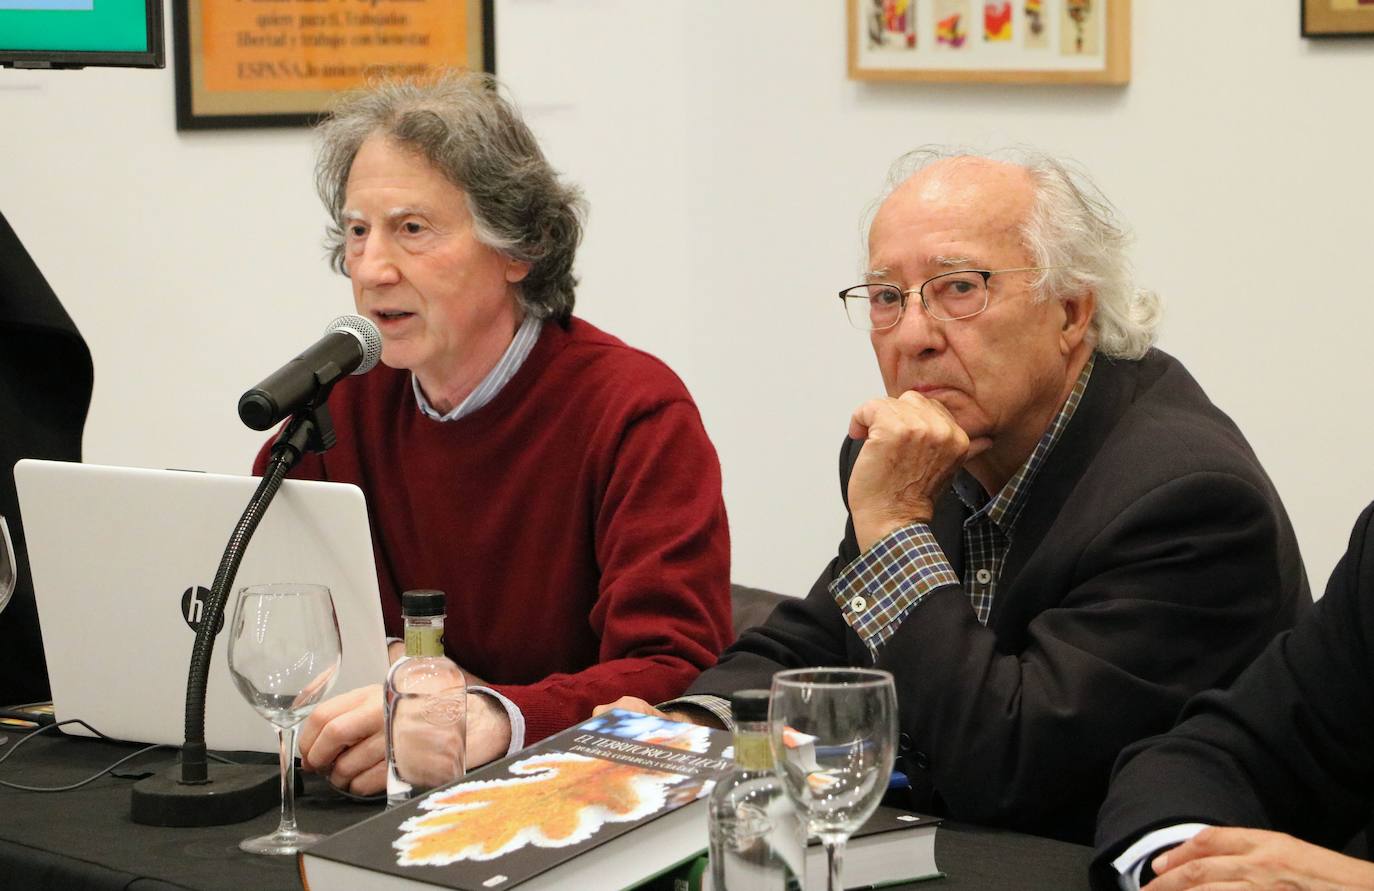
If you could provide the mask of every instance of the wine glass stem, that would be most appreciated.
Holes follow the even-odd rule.
[[[841,881],[841,872],[845,841],[823,841],[823,846],[825,850],[827,859],[827,891],[844,891],[844,887]]]
[[[280,821],[277,834],[295,833],[297,829],[294,808],[294,760],[297,725],[286,727],[277,727],[279,745],[281,772],[281,810]]]

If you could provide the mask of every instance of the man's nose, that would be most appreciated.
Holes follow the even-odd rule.
[[[392,255],[392,246],[386,238],[372,234],[367,237],[360,250],[349,264],[350,275],[366,288],[382,287],[399,282],[400,273]]]
[[[926,309],[920,298],[919,294],[913,293],[909,297],[900,319],[891,333],[903,351],[914,354],[918,354],[933,350],[937,351],[943,348],[945,342],[944,327],[946,323],[932,317]]]

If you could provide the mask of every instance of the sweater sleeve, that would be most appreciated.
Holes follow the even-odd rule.
[[[656,703],[680,695],[698,674],[713,663],[730,638],[729,539],[718,460],[693,403],[680,398],[647,410],[627,423],[616,445],[600,504],[595,506],[595,553],[601,576],[597,598],[588,620],[600,641],[598,663],[575,673],[554,674],[527,685],[492,685],[520,709],[526,720],[526,744],[533,743],[588,716],[594,706],[628,694]]]

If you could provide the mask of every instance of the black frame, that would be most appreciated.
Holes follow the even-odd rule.
[[[217,114],[196,113],[192,107],[192,91],[191,86],[189,0],[172,0],[176,126],[178,131],[195,130],[258,128],[307,127],[316,125],[325,116],[325,112],[307,113]],[[485,71],[495,74],[494,12],[494,0],[481,0],[483,65]]]
[[[0,68],[33,69],[77,69],[88,67],[164,68],[166,64],[163,6],[162,0],[145,0],[147,51],[24,51],[0,49]]]

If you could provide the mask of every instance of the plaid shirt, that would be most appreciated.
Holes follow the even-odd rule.
[[[876,657],[878,647],[895,633],[903,620],[922,599],[941,586],[962,584],[980,623],[987,624],[996,595],[1000,573],[1013,536],[1015,523],[1025,504],[1030,485],[1072,417],[1086,389],[1095,361],[1093,353],[1081,372],[1069,396],[1037,444],[1029,458],[993,498],[965,471],[958,472],[953,490],[972,513],[963,524],[965,571],[963,581],[955,574],[928,523],[914,523],[890,533],[851,563],[831,582],[829,589],[844,617]]]

